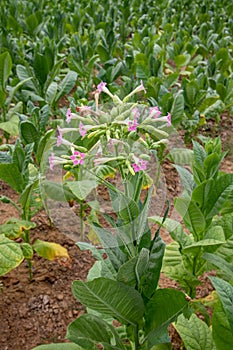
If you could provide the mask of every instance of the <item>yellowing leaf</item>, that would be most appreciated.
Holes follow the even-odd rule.
[[[37,239],[33,245],[33,249],[35,250],[38,255],[44,258],[49,260],[53,260],[57,258],[69,258],[69,256],[66,248],[63,247],[59,244],[52,242],[43,241],[38,239]]]

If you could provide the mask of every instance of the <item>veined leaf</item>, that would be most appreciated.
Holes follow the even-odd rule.
[[[3,235],[0,235],[0,276],[4,275],[5,274],[16,267],[24,260],[24,256],[19,244],[11,240]]]
[[[143,301],[139,293],[133,288],[116,281],[103,278],[98,278],[88,282],[78,281],[74,281],[72,287],[73,294],[80,302],[89,308],[106,315],[111,315],[122,323],[135,325],[142,320],[144,312],[144,306]]]
[[[65,77],[62,81],[59,87],[59,91],[57,95],[56,94],[55,102],[58,102],[60,98],[66,94],[68,94],[73,88],[76,82],[77,77],[77,73],[73,71],[69,71]]]
[[[14,136],[17,136],[19,132],[18,127],[19,121],[19,117],[17,115],[13,115],[8,121],[0,123],[0,129],[4,130],[6,132]]]
[[[233,338],[233,333],[228,320],[224,309],[222,304],[219,299],[219,302],[214,305],[214,310],[212,320],[212,327],[213,337],[216,347],[217,350],[232,350]]]
[[[15,190],[18,192],[21,192],[24,186],[24,180],[21,173],[18,168],[14,163],[1,163],[0,166],[0,178],[7,183]]]
[[[12,66],[12,60],[9,52],[5,51],[7,52],[3,52],[0,56],[0,90],[3,90],[3,92],[6,88],[6,84],[11,72]]]
[[[11,239],[15,239],[21,236],[25,230],[29,230],[36,227],[36,224],[30,221],[22,220],[14,218],[10,218],[5,224],[1,225],[0,226],[0,234],[4,234],[7,238]]]
[[[168,158],[176,165],[189,165],[192,163],[193,157],[193,151],[189,149],[183,148],[172,148],[169,153]]]
[[[233,335],[233,286],[227,282],[219,278],[215,277],[211,276],[213,277],[209,277],[220,298],[221,302],[227,318]]]
[[[126,255],[122,252],[118,246],[118,242],[117,240],[112,233],[93,223],[92,227],[93,229],[96,233],[101,243],[113,266],[116,271],[120,270],[119,269],[126,260]]]
[[[158,233],[157,235],[153,240],[152,246],[150,250],[149,258],[145,272],[141,279],[141,287],[143,291],[143,293],[149,300],[157,288],[157,286],[160,275],[165,248],[165,244],[159,235]]]
[[[229,195],[230,193],[233,189],[233,174],[226,174],[221,176],[215,180],[214,185],[215,191],[209,194],[206,205],[205,211],[205,215],[207,219],[212,218],[214,215],[218,214],[224,203],[224,202]]]
[[[121,341],[117,332],[112,326],[103,320],[101,318],[91,314],[84,314],[70,324],[67,331],[67,338],[79,345],[84,349],[95,350],[97,344],[102,344],[106,350],[124,350],[125,348]]]
[[[223,244],[224,242],[225,241],[221,241],[214,239],[204,239],[197,242],[195,242],[191,245],[187,246],[182,249],[182,252],[187,253],[194,253],[201,248],[203,248],[203,250],[207,247],[218,246]]]
[[[20,123],[20,128],[21,134],[23,138],[26,142],[28,144],[37,142],[39,138],[39,132],[33,123],[29,121],[24,121]]]
[[[137,257],[133,257],[133,258],[124,263],[120,268],[117,275],[117,281],[124,283],[127,285],[134,287],[136,286],[137,282],[135,271],[137,261]]]
[[[96,180],[81,180],[77,181],[68,182],[67,185],[67,186],[71,191],[75,197],[82,201],[83,200],[91,193],[91,191],[97,187],[97,183]]]
[[[229,279],[233,279],[233,266],[224,259],[217,255],[212,253],[205,252],[202,256],[202,258],[206,259],[210,264],[215,266],[219,268],[220,271],[225,273]]]
[[[49,260],[53,260],[57,258],[69,258],[69,256],[66,248],[63,247],[59,244],[51,242],[43,241],[38,239],[34,242],[33,247],[34,251],[35,250],[38,255],[44,258]]]
[[[199,208],[194,201],[190,201],[188,209],[184,217],[184,219],[185,223],[193,235],[196,241],[197,241],[203,238],[203,233],[205,229],[206,224],[204,216],[202,212]]]
[[[170,323],[176,320],[179,315],[187,310],[188,304],[186,300],[185,295],[181,292],[177,290],[173,289],[166,288],[164,289],[160,289],[155,292],[153,296],[147,304],[146,308],[145,317],[145,325],[147,337],[148,345],[149,350],[153,345],[160,343],[157,338],[160,338],[162,333],[167,334],[167,328]]]
[[[188,319],[181,315],[179,317],[176,323],[175,322],[175,327],[182,339],[187,350],[214,350],[214,345],[212,336],[211,331],[208,327],[206,323],[198,318],[195,314],[192,314],[190,318]]]

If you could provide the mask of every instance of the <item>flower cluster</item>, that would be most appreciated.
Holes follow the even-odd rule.
[[[91,157],[94,167],[99,166],[101,162],[106,163],[112,159],[116,159],[107,146],[108,154],[104,159],[104,149],[102,143],[102,138],[107,140],[107,145],[115,140],[118,144],[122,137],[127,139],[132,131],[148,133],[155,128],[155,122],[166,122],[168,126],[171,126],[171,116],[169,112],[166,116],[161,116],[162,114],[158,106],[150,107],[149,114],[145,113],[145,117],[140,111],[136,104],[129,114],[125,114],[125,117],[120,116],[119,121],[111,118],[111,113],[107,114],[98,109],[98,102],[99,94],[103,92],[110,96],[119,106],[128,100],[134,94],[142,91],[147,92],[141,80],[139,87],[137,87],[121,101],[117,96],[112,94],[109,90],[106,82],[100,82],[97,87],[95,98],[96,102],[96,110],[88,106],[77,107],[74,113],[68,107],[66,114],[66,123],[70,123],[74,119],[79,120],[78,128],[62,128],[58,126],[57,130],[58,132],[56,146],[66,145],[71,151],[71,155],[63,157],[65,158],[56,157],[53,152],[49,158],[50,169],[53,170],[55,164],[69,164],[70,168],[82,165]],[[91,150],[82,151],[83,147],[77,146],[63,137],[65,133],[71,132],[70,131],[78,132],[81,138],[87,140],[95,136],[95,143]],[[141,171],[146,171],[148,162],[142,158],[130,155],[127,150],[125,153],[125,164],[129,169],[132,174]],[[145,143],[143,136],[138,140]],[[164,141],[165,140],[158,140],[157,144]],[[123,111],[125,111],[123,106]]]

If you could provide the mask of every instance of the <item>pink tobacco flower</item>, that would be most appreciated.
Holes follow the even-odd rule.
[[[140,86],[141,90],[145,91],[144,92],[144,93],[148,93],[147,92],[145,88],[142,80],[140,82]]]
[[[138,158],[136,162],[132,164],[132,166],[135,172],[138,172],[142,170],[146,170],[147,166],[147,161],[142,159]]]
[[[80,120],[79,127],[79,132],[82,137],[84,137],[86,134],[86,129],[85,129],[83,124]]]
[[[149,115],[153,117],[154,118],[158,118],[162,113],[156,105],[155,107],[151,107],[149,110]]]
[[[140,117],[140,113],[138,108],[134,108],[132,111],[134,116],[134,121],[136,119],[137,121]]]
[[[134,121],[129,121],[128,124],[128,131],[136,131],[137,130],[137,126],[139,125],[137,121],[137,119],[132,120]]]
[[[58,148],[63,142],[63,134],[62,130],[58,125],[57,130],[58,130],[57,143],[56,144]]]
[[[71,154],[70,158],[75,166],[76,165],[82,164],[84,163],[84,159],[86,155],[85,153],[82,153],[78,151],[74,151],[72,155]]]
[[[167,118],[168,127],[169,126],[173,125],[171,123],[171,117],[170,113],[168,113]]]
[[[55,154],[53,153],[52,153],[51,154],[49,157],[49,162],[50,170],[53,170],[54,168],[55,163],[54,165]]]
[[[70,108],[68,108],[66,114],[66,122],[69,123],[70,123],[70,122],[72,118],[72,113]]]
[[[101,93],[106,86],[108,84],[106,82],[102,82],[98,84],[97,87],[98,92]]]

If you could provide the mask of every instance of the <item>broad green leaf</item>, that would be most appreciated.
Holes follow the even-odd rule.
[[[69,256],[66,248],[63,247],[59,244],[51,242],[43,241],[38,239],[34,242],[33,247],[34,251],[35,250],[38,255],[44,258],[49,260],[53,260],[57,258],[69,258]]]
[[[138,257],[135,268],[135,272],[137,280],[138,285],[140,286],[141,279],[144,273],[147,269],[150,255],[150,251],[144,247],[143,247],[138,255]]]
[[[34,143],[38,141],[39,137],[39,132],[33,123],[29,121],[24,121],[20,123],[20,129],[22,138],[24,139],[27,144]]]
[[[233,333],[226,315],[225,311],[221,302],[220,301],[214,305],[214,310],[212,318],[212,329],[213,337],[216,347],[217,350],[232,350],[233,338]]]
[[[5,274],[16,267],[24,260],[24,256],[19,243],[17,243],[9,239],[3,235],[0,235],[0,276],[4,275]]]
[[[201,247],[204,250],[209,247],[221,245],[225,242],[224,241],[220,241],[215,239],[204,239],[197,242],[195,242],[191,245],[184,247],[182,250],[183,253],[194,253],[200,249]]]
[[[189,149],[183,148],[172,148],[169,153],[168,158],[176,165],[189,165],[192,163],[193,157],[193,151]],[[185,170],[187,170],[186,168]]]
[[[205,112],[210,106],[214,105],[214,102],[215,104],[217,100],[218,102],[219,96],[217,95],[215,96],[206,97],[199,107],[198,108],[198,109],[200,112],[205,114]]]
[[[27,68],[21,65],[17,65],[16,67],[16,71],[17,75],[22,82],[23,80],[26,86],[26,87],[35,92],[37,92],[37,89],[35,85],[33,80],[30,79],[32,79],[31,72],[29,72]],[[26,84],[25,82],[26,80]]]
[[[17,136],[19,132],[18,126],[19,122],[19,117],[17,115],[13,115],[8,121],[0,123],[0,129],[1,129],[10,134],[14,136]]]
[[[219,296],[224,310],[230,326],[233,336],[233,286],[227,282],[217,277],[209,277],[213,285]]]
[[[55,182],[47,180],[46,180],[41,183],[43,192],[43,198],[50,199],[57,201],[65,202],[71,199],[74,199],[74,195],[73,194],[65,185],[65,183],[63,187],[62,183]]]
[[[35,190],[38,186],[39,180],[36,178],[33,182],[28,184],[24,189],[19,198],[19,202],[22,206],[24,209],[24,213],[26,218],[29,218],[31,214],[30,211],[31,209],[32,197]]]
[[[138,207],[135,201],[132,200],[132,199],[121,194],[119,197],[119,203],[118,214],[125,224],[132,223],[138,217],[139,213]]]
[[[97,278],[90,282],[76,281],[73,282],[72,289],[74,296],[83,304],[89,308],[106,315],[111,315],[122,323],[135,325],[142,320],[144,312],[144,306],[143,301],[139,293],[133,288],[116,281],[104,278]]]
[[[48,56],[47,56],[45,52],[43,55],[38,52],[36,52],[34,56],[33,68],[34,68],[35,75],[39,82],[42,88],[43,88],[44,85],[46,81],[52,65],[50,60]]]
[[[52,344],[40,345],[32,349],[33,350],[84,350],[83,348],[73,343],[55,343],[57,344]]]
[[[144,274],[141,279],[141,287],[144,295],[149,299],[150,299],[153,294],[156,290],[160,275],[160,271],[162,266],[162,262],[164,254],[165,248],[165,244],[161,238],[157,233],[155,237],[153,240],[152,246],[150,250],[149,259]]]
[[[21,173],[18,168],[14,163],[1,163],[0,166],[0,178],[7,183],[15,190],[18,192],[21,192],[24,186],[24,180]]]
[[[58,88],[58,84],[56,82],[52,82],[49,86],[46,92],[46,101],[51,105],[52,105],[55,99],[57,92]]]
[[[180,67],[187,65],[190,60],[191,56],[190,55],[186,53],[187,54],[183,54],[177,55],[178,56],[174,57],[174,61],[177,66]]]
[[[181,179],[183,185],[189,196],[191,196],[193,190],[195,186],[195,182],[194,181],[193,176],[190,171],[189,171],[185,168],[178,165],[174,165],[174,166],[178,173]]]
[[[73,71],[69,71],[59,86],[59,91],[57,95],[56,94],[55,102],[58,102],[61,97],[67,94],[72,90],[75,85],[77,77],[77,73]]]
[[[4,90],[3,91],[6,89],[6,85],[11,72],[12,66],[12,60],[9,52],[5,51],[7,52],[3,52],[0,56],[0,90]]]
[[[25,230],[29,230],[36,227],[36,224],[30,221],[23,220],[15,218],[10,218],[5,224],[1,225],[0,226],[0,234],[3,234],[10,239],[15,239],[19,237],[21,237]]]
[[[193,235],[196,241],[201,239],[203,238],[203,234],[206,224],[204,216],[202,212],[193,200],[189,204],[189,206],[184,218],[185,223]]]
[[[135,270],[137,261],[137,257],[133,257],[133,258],[129,260],[121,266],[118,272],[117,277],[117,281],[118,281],[130,286],[135,287],[137,283],[136,275]]]
[[[167,334],[167,328],[170,323],[174,322],[181,313],[187,311],[188,303],[186,300],[185,294],[177,290],[173,289],[166,288],[164,289],[158,289],[148,303],[147,303],[145,315],[145,328],[147,337],[148,345],[149,350],[150,347],[161,342],[162,341],[158,341],[158,337],[161,337],[161,334]]]
[[[11,103],[16,93],[19,89],[22,86],[32,79],[32,77],[30,77],[26,79],[21,81],[15,86],[12,87],[11,85],[10,89],[9,94],[6,100],[6,104],[9,106]],[[9,112],[9,115],[13,109],[13,111],[14,111],[18,104],[22,104],[22,101],[19,101],[16,106],[12,108]]]
[[[184,343],[186,350],[214,350],[214,345],[211,331],[208,327],[206,323],[198,318],[195,314],[192,314],[189,320],[182,315],[179,316],[177,322],[175,323],[175,327]]]
[[[205,209],[205,215],[207,219],[211,218],[215,215],[218,214],[222,207],[224,203],[224,202],[229,195],[230,193],[233,189],[233,174],[226,174],[221,176],[215,180],[214,185],[215,190],[211,193],[208,194],[208,196]]]
[[[92,190],[96,188],[98,184],[97,184],[96,180],[81,180],[77,181],[69,182],[68,181],[67,186],[71,191],[75,197],[82,201],[83,200],[90,194]]]
[[[126,255],[122,252],[118,246],[118,242],[117,240],[112,233],[93,223],[92,227],[93,229],[96,233],[101,243],[101,244],[109,258],[115,270],[118,271],[122,264],[126,262]]]
[[[98,347],[95,345],[100,344],[107,350],[124,350],[125,348],[120,339],[115,328],[103,320],[101,318],[91,314],[84,314],[74,321],[68,326],[67,334],[67,338],[80,346],[85,349],[94,350]]]
[[[206,252],[202,255],[202,258],[206,259],[210,264],[215,266],[219,268],[221,274],[222,272],[226,274],[228,279],[230,280],[233,279],[233,266],[225,260],[219,256],[215,254]]]
[[[196,98],[198,91],[198,86],[196,82],[194,81],[189,81],[191,82],[187,82],[184,87],[184,97],[187,104],[191,106],[191,107],[195,105]]]

